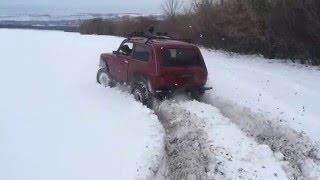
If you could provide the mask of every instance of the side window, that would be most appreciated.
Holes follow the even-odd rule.
[[[149,60],[149,50],[147,46],[143,45],[136,44],[134,49],[133,56],[134,59],[146,62]]]
[[[133,43],[129,42],[127,42],[123,44],[122,45],[119,49],[119,53],[123,55],[128,55],[128,56],[132,54],[133,48]]]

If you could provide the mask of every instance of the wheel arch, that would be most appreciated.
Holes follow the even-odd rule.
[[[109,70],[109,64],[108,59],[110,58],[108,54],[101,54],[100,57],[99,67],[102,68],[107,68],[108,72]]]

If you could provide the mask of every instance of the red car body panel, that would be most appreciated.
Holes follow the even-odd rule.
[[[108,67],[111,76],[118,81],[131,84],[136,75],[143,76],[148,82],[150,92],[155,93],[159,91],[174,91],[182,89],[185,90],[200,89],[206,84],[208,75],[206,66],[198,46],[184,42],[172,40],[153,40],[147,43],[145,39],[138,38],[136,39],[132,38],[124,41],[125,42],[131,42],[135,44],[147,46],[149,53],[149,59],[147,62],[134,59],[132,56],[118,55],[110,53],[102,54],[101,59]],[[169,67],[165,66],[161,54],[161,50],[164,48],[177,48],[192,49],[199,53],[200,64],[195,66],[187,66]]]

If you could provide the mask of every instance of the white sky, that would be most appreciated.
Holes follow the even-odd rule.
[[[162,0],[0,0],[0,14],[8,12],[13,13],[62,13],[85,12],[116,13],[130,12],[145,13],[160,13],[162,8],[160,8]]]

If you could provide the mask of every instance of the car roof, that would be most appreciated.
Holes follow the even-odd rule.
[[[146,44],[146,41],[148,45],[149,44],[156,46],[175,46],[192,47],[196,47],[196,46],[190,43],[180,40],[173,39],[167,38],[158,38],[160,39],[155,38],[149,39],[145,37],[133,37],[126,39],[136,43]]]

